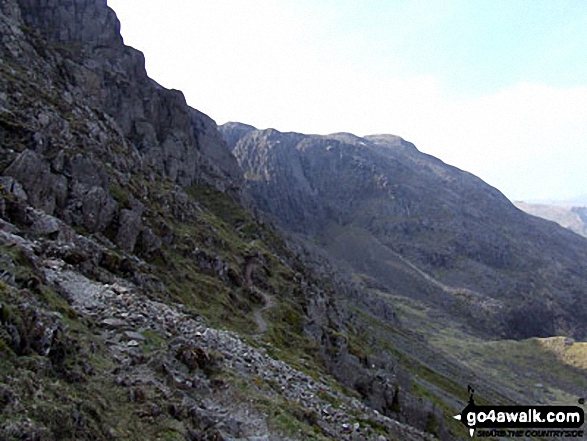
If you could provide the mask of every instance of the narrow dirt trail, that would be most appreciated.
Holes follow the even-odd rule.
[[[267,331],[268,327],[267,323],[262,314],[276,306],[276,304],[272,296],[254,286],[252,278],[252,273],[257,264],[256,258],[251,258],[247,260],[245,270],[245,279],[249,289],[261,298],[263,299],[264,305],[254,311],[254,316],[258,329],[258,334],[261,335]]]
[[[253,288],[256,293],[262,297],[264,301],[265,305],[260,308],[254,311],[254,315],[258,328],[258,334],[264,334],[268,329],[267,323],[263,317],[263,313],[271,308],[275,307],[275,303],[272,297],[266,293],[254,287]]]

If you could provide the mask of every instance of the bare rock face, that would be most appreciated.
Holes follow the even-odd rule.
[[[221,133],[223,138],[231,148],[235,146],[241,138],[250,132],[258,130],[253,126],[237,122],[229,122],[224,124],[220,127]]]
[[[49,163],[32,150],[25,150],[17,156],[17,157],[5,171],[6,176],[11,176],[23,187],[31,203],[49,214],[53,214],[57,206],[63,206],[67,196],[67,181],[64,176],[55,174],[51,172]]]
[[[209,184],[237,199],[241,197],[242,174],[236,160],[221,137],[213,120],[188,106],[182,92],[163,88],[147,76],[142,53],[123,44],[118,18],[103,0],[23,0],[2,2],[1,89],[0,95],[2,154],[0,158],[0,174],[12,178],[11,188],[25,196],[33,206],[93,233],[111,232],[111,236],[125,249],[132,251],[142,230],[149,228],[141,222],[142,210],[127,206],[132,198],[127,190],[131,176],[164,177],[183,189],[195,184]],[[140,197],[148,197],[148,189],[143,185],[133,193]],[[155,244],[159,241],[152,237],[149,243]]]
[[[216,124],[211,118],[195,109],[190,109],[190,118],[194,136],[197,142],[198,150],[204,157],[209,158],[207,166],[206,174],[216,177],[217,180],[220,184],[216,186],[223,191],[235,191],[234,184],[242,185],[242,171],[235,157],[229,149],[220,133]],[[224,179],[221,184],[221,177],[228,177],[231,179]]]
[[[113,118],[122,133],[141,154],[150,166],[184,187],[200,181],[236,190],[241,179],[236,162],[220,136],[214,135],[215,125],[208,117],[188,107],[184,97],[180,91],[165,89],[146,76],[143,53],[124,45],[120,32],[120,24],[115,14],[106,4],[106,0],[68,1],[58,1],[23,0],[19,3],[23,21],[29,28],[37,30],[48,42],[50,47],[59,51],[67,57],[60,68],[65,69],[71,80],[67,86],[74,97],[81,98],[91,106],[104,112]],[[215,173],[206,174],[213,168]]]
[[[118,232],[116,238],[116,242],[124,249],[129,252],[134,250],[136,243],[142,228],[142,218],[141,218],[145,208],[143,204],[135,200],[131,204],[131,209],[123,209],[120,211]]]
[[[19,0],[22,16],[28,25],[41,30],[43,36],[49,40],[67,44],[78,44],[84,47],[93,48],[100,46],[122,46],[122,39],[120,32],[120,23],[112,10],[106,7],[106,0],[91,0],[67,2],[56,0],[47,0],[43,1],[33,0]]]

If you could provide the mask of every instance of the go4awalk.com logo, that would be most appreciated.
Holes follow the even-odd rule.
[[[584,437],[584,430],[580,429],[584,422],[585,418],[583,409],[577,406],[479,406],[474,403],[474,391],[469,385],[469,403],[459,415],[455,415],[454,418],[461,421],[469,430],[471,437],[476,434],[480,437],[574,437]]]

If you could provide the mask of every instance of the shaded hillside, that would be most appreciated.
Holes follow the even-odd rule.
[[[519,201],[513,203],[520,209],[532,215],[546,219],[555,222],[564,227],[580,235],[587,237],[587,207],[582,206],[562,205],[556,205],[532,203],[528,203]]]
[[[386,135],[360,137],[343,133],[324,136],[315,136],[269,130],[256,130],[238,123],[229,123],[220,127],[244,171],[248,188],[259,207],[286,228],[315,241],[332,255],[347,263],[371,286],[379,290],[426,301],[451,312],[456,319],[487,335],[520,338],[561,334],[583,337],[586,331],[587,307],[583,301],[587,286],[587,241],[556,225],[528,215],[516,208],[498,191],[474,176],[418,151],[415,146],[396,136]]]
[[[241,205],[243,173],[210,118],[187,105],[181,92],[164,89],[146,75],[142,53],[123,44],[116,16],[103,0],[4,0],[0,5],[0,399],[0,439],[73,440],[158,439],[172,440],[273,439],[394,439],[398,440],[453,439],[444,423],[446,415],[412,387],[412,377],[394,354],[382,350],[343,302],[362,298],[354,285],[298,253]]]

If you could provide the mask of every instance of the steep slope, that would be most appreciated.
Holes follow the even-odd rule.
[[[166,90],[147,77],[141,52],[123,45],[116,16],[103,0],[4,0],[0,5],[0,439],[76,440],[151,439],[179,440],[232,439],[395,439],[400,440],[453,439],[443,422],[447,415],[416,392],[412,378],[394,355],[378,349],[378,343],[344,305],[346,301],[360,304],[364,297],[351,283],[288,244],[241,206],[243,174],[210,118],[187,105],[180,91]],[[388,308],[378,312],[393,317]]]
[[[344,133],[325,136],[313,136],[294,133],[281,133],[276,130],[253,130],[248,126],[231,123],[221,127],[245,173],[248,187],[259,207],[286,228],[315,241],[332,255],[345,262],[372,287],[390,294],[399,294],[437,305],[474,330],[488,336],[522,338],[537,336],[568,335],[582,338],[586,331],[587,308],[583,300],[587,287],[587,241],[556,225],[528,215],[516,208],[498,191],[474,176],[418,151],[413,145],[398,137],[387,135],[360,137]]]
[[[555,222],[564,227],[569,229],[574,232],[583,236],[587,237],[587,207],[583,206],[562,205],[529,203],[517,201],[513,203],[520,209],[532,215],[546,219]]]

